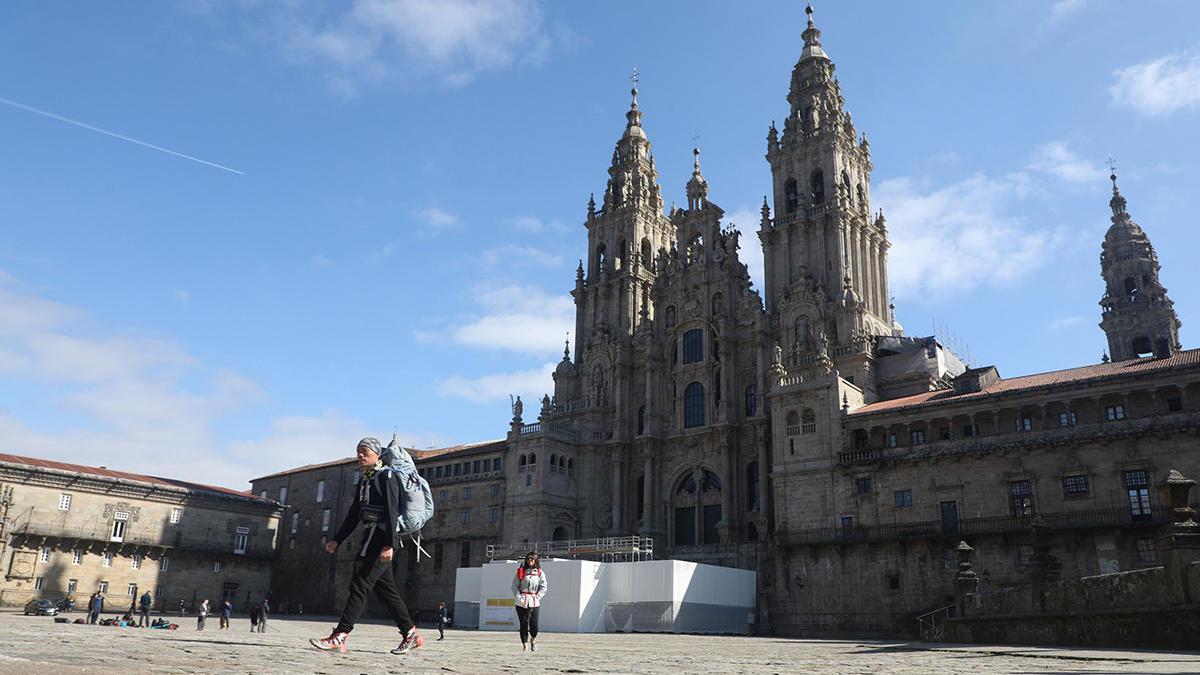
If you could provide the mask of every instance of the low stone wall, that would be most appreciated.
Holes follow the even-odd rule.
[[[1200,647],[1196,637],[1200,634],[1200,607],[1185,606],[1131,610],[1107,610],[1065,613],[994,615],[949,619],[945,625],[944,641],[950,642],[1040,645],[1055,645],[1131,647],[1183,650],[1195,650]]]
[[[1042,586],[1040,595],[1032,585],[1021,586],[984,594],[977,594],[977,602],[969,604],[967,614],[972,617],[1034,613],[1076,613],[1110,609],[1131,610],[1155,607],[1167,604],[1166,599],[1172,597],[1172,581],[1164,568],[1157,567],[1139,570],[1084,577],[1073,580],[1048,583]]]

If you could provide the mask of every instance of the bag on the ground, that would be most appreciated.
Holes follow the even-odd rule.
[[[432,517],[434,510],[432,492],[426,479],[420,475],[412,458],[394,437],[382,454],[381,459],[386,466],[395,473],[399,481],[401,496],[400,512],[397,517],[396,530],[399,534],[409,535],[418,548],[418,561],[422,552],[431,557],[420,547],[420,530]]]

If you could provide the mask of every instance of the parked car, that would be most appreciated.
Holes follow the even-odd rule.
[[[24,615],[54,616],[58,614],[59,610],[56,603],[47,599],[33,599],[26,603],[24,610]]]

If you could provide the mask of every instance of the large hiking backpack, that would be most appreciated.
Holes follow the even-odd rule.
[[[396,475],[400,485],[401,497],[400,512],[394,526],[399,534],[408,535],[417,547],[419,560],[421,552],[432,558],[420,545],[420,530],[432,518],[434,507],[432,492],[426,479],[420,475],[412,458],[394,437],[381,455],[382,462]]]

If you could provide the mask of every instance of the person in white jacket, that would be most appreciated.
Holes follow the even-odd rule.
[[[538,634],[538,615],[542,599],[548,591],[548,584],[545,573],[540,566],[540,560],[537,552],[529,552],[521,565],[519,565],[513,580],[511,588],[514,596],[514,605],[518,618],[523,652],[527,647],[530,651],[536,650],[535,641]]]

